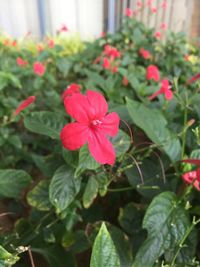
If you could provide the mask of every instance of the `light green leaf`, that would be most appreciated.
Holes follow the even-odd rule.
[[[30,206],[37,208],[37,209],[42,211],[46,211],[50,210],[51,206],[51,204],[49,200],[49,186],[50,182],[47,180],[42,180],[28,193],[27,197],[27,201]]]
[[[65,124],[66,122],[63,116],[57,113],[48,111],[43,111],[39,112],[34,112],[25,117],[24,124],[27,129],[35,133],[46,135],[54,139],[59,139],[60,137],[60,132]]]
[[[140,248],[137,254],[133,267],[152,267],[154,263],[158,260],[161,255],[170,248],[177,247],[180,242],[185,234],[190,225],[190,222],[185,209],[179,202],[175,194],[171,192],[164,192],[154,198],[147,210],[145,216],[143,220],[143,228],[147,229],[148,233],[148,236],[146,240]]]
[[[176,135],[171,132],[167,129],[167,121],[159,110],[151,109],[150,109],[146,107],[142,104],[136,101],[131,100],[127,98],[127,108],[131,117],[133,122],[144,131],[151,140],[163,149],[172,161],[176,161],[180,159],[181,151],[181,147],[180,142]]]
[[[106,227],[105,223],[103,223],[93,245],[92,254],[91,258],[90,267],[103,267],[107,266],[112,267],[120,267],[120,262],[119,257],[116,251],[116,249],[109,233]]]
[[[4,197],[19,198],[20,196],[21,191],[26,187],[27,187],[31,180],[31,178],[29,175],[29,174],[22,170],[8,169],[4,169],[6,170],[0,170],[0,197]]]
[[[64,76],[65,77],[66,77],[72,66],[72,61],[69,60],[69,58],[65,58],[61,57],[63,58],[59,58],[56,63],[57,66],[60,71],[61,71]]]
[[[59,167],[55,173],[51,181],[49,189],[49,196],[51,203],[55,206],[57,213],[59,213],[65,209],[72,203],[80,189],[81,182],[80,179],[75,179],[74,176],[74,168],[73,170],[70,166],[64,165],[60,167]]]
[[[16,263],[19,259],[20,258],[15,255],[13,255],[6,250],[0,245],[0,266],[5,267],[11,266]]]
[[[93,201],[96,197],[98,193],[98,183],[94,177],[93,176],[89,177],[83,196],[83,205],[85,208],[89,208],[91,205]]]

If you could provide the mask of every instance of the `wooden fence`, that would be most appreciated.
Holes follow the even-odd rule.
[[[71,32],[79,32],[84,39],[93,36],[99,36],[102,31],[110,31],[112,32],[120,26],[126,8],[129,7],[136,11],[137,7],[137,0],[0,0],[0,28],[16,38],[24,35],[29,31],[38,38],[48,32],[55,35],[57,29],[64,23],[69,28]],[[189,36],[194,35],[198,36],[200,33],[200,24],[199,20],[200,6],[200,0],[167,0],[167,8],[165,9],[159,8],[157,12],[152,15],[150,9],[146,8],[142,9],[137,18],[142,21],[147,25],[159,29],[161,23],[165,23],[169,29],[176,32],[183,31]],[[152,0],[153,6],[158,7],[162,4],[163,0]],[[147,0],[143,0],[145,3]]]

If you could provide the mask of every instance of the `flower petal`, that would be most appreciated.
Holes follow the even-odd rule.
[[[108,110],[108,105],[103,95],[98,92],[92,91],[93,90],[88,90],[86,93],[87,97],[90,107],[89,111],[90,113],[90,118],[93,119],[99,119],[103,117],[104,117]]]
[[[108,164],[113,165],[115,161],[115,151],[112,144],[111,143],[105,136],[104,134],[98,131],[93,131],[93,133],[89,136],[88,140],[88,144],[89,150],[92,155],[97,162],[101,164]]]
[[[64,103],[65,107],[67,113],[71,116],[77,121],[81,123],[85,123],[89,122],[90,118],[89,117],[89,105],[87,97],[81,94],[74,94],[76,95],[72,95],[69,99],[68,97],[64,99]]]
[[[99,128],[104,134],[114,137],[118,132],[119,128],[119,123],[120,119],[119,115],[115,112],[113,112],[107,115],[102,119],[102,123]]]
[[[61,130],[60,136],[62,143],[64,147],[70,150],[75,150],[79,148],[85,144],[87,142],[89,134],[89,129],[86,125],[76,122],[68,124]]]

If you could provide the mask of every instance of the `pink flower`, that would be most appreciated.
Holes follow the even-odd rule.
[[[55,43],[53,39],[49,39],[47,42],[49,48],[54,48],[55,44]]]
[[[151,55],[149,51],[144,49],[145,48],[140,48],[139,53],[144,59],[148,59],[152,56]]]
[[[159,71],[157,67],[158,66],[153,65],[149,65],[147,68],[146,73],[146,79],[149,80],[153,79],[154,81],[158,82],[160,80],[160,76]]]
[[[154,33],[154,37],[158,38],[157,39],[161,38],[161,33],[162,32],[158,31]]]
[[[105,69],[110,69],[111,65],[110,66],[110,62],[108,58],[104,57],[103,60],[102,68],[103,67]]]
[[[22,66],[22,67],[28,64],[28,61],[23,60],[21,57],[18,57],[16,60],[16,61],[18,65],[18,66]]]
[[[166,30],[167,29],[167,25],[164,23],[163,22],[160,26],[160,27],[162,30]]]
[[[126,86],[129,84],[129,80],[127,79],[128,78],[124,76],[122,82],[123,85]]]
[[[163,94],[164,94],[166,100],[168,100],[168,101],[172,99],[173,97],[173,92],[169,89],[171,88],[169,84],[168,80],[165,80],[165,79],[161,81],[161,88],[156,92],[147,98],[150,100],[152,100],[158,96],[158,95]]]
[[[146,3],[147,6],[151,6],[152,4],[152,0],[147,0]]]
[[[39,53],[43,51],[44,49],[43,45],[42,44],[38,44],[37,47],[37,49]]]
[[[101,32],[101,35],[99,35],[103,38],[106,37],[106,32]]]
[[[14,113],[15,116],[19,114],[20,112],[33,103],[36,99],[36,98],[35,96],[31,96],[29,97],[20,104],[17,108]]]
[[[115,65],[111,70],[113,74],[118,72],[118,67]]]
[[[126,8],[125,13],[126,16],[128,17],[132,17],[133,13],[132,9],[128,8]]]
[[[143,5],[142,1],[140,0],[138,0],[136,4],[138,7],[142,7]]]
[[[152,7],[151,10],[152,13],[156,13],[157,12],[157,8],[156,7]]]
[[[69,85],[63,93],[62,96],[63,101],[66,97],[70,97],[75,94],[80,93],[81,87],[79,84],[73,83]]]
[[[163,4],[162,2],[161,6],[164,10],[165,8],[166,10],[167,4],[167,0],[163,0]]]
[[[45,72],[46,68],[43,64],[39,62],[35,62],[33,66],[33,67],[35,74],[40,75],[38,76],[42,76]]]
[[[200,191],[200,168],[197,168],[196,170],[184,173],[182,176],[182,178],[185,182],[189,184],[193,184],[194,187],[199,191]],[[182,160],[182,162],[198,165],[196,166],[200,166],[200,160],[198,159],[188,159],[186,160]]]
[[[68,32],[69,30],[65,24],[63,24],[59,30],[59,32]]]
[[[65,98],[64,102],[67,113],[72,116],[76,121],[66,125],[62,130],[60,135],[62,143],[65,148],[70,150],[74,150],[78,149],[87,143],[90,152],[96,161],[101,164],[108,164],[113,165],[115,161],[115,151],[112,144],[107,138],[107,136],[114,137],[118,132],[120,119],[117,113],[113,112],[106,115],[108,109],[108,105],[104,97],[100,93],[88,90],[85,95],[79,94],[74,95],[69,98]]]

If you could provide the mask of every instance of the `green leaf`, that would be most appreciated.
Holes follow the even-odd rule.
[[[180,159],[181,151],[181,147],[180,142],[176,135],[171,132],[167,129],[167,122],[166,120],[160,111],[154,109],[150,109],[148,108],[136,101],[131,100],[127,98],[127,106],[128,110],[133,122],[146,133],[149,138],[155,143],[163,149],[172,161],[176,161]]]
[[[120,262],[119,257],[116,251],[116,249],[109,233],[106,227],[105,223],[103,223],[97,236],[95,240],[94,245],[92,250],[92,254],[91,258],[90,267],[103,267],[107,266],[112,267],[120,267]]]
[[[28,204],[33,207],[37,208],[37,209],[42,211],[46,211],[50,210],[51,206],[51,204],[49,200],[49,186],[50,182],[47,180],[42,180],[28,193],[27,198]]]
[[[95,161],[95,160],[91,155],[88,149],[88,147],[89,146],[85,145],[80,149],[79,154],[79,163],[77,168],[75,174],[76,177],[80,176],[85,170],[94,170],[96,169],[101,165]]]
[[[164,192],[154,198],[147,210],[143,222],[143,228],[147,229],[148,233],[148,237],[140,248],[137,254],[133,267],[152,267],[153,265],[159,258],[163,253],[173,247],[176,248],[184,236],[186,232],[190,225],[190,222],[185,209],[180,203],[177,198],[175,194],[171,192]]]
[[[111,140],[111,141],[114,146],[116,152],[116,156],[119,157],[123,155],[129,148],[130,144],[130,138],[124,131],[120,130],[119,130],[118,134],[114,137]]]
[[[68,59],[70,58],[65,58],[61,57],[63,58],[59,58],[56,63],[57,66],[60,71],[61,73],[62,71],[63,76],[66,77],[72,66],[72,62]]]
[[[0,170],[0,197],[4,197],[19,198],[22,190],[26,187],[27,187],[31,180],[31,178],[29,175],[29,174],[22,170],[8,169],[4,170]]]
[[[57,213],[59,213],[65,209],[72,203],[80,189],[81,182],[80,179],[75,179],[74,176],[74,171],[70,166],[66,166],[64,165],[60,167],[59,167],[55,173],[51,181],[49,189],[49,195],[51,203],[55,206]]]
[[[10,266],[16,263],[19,259],[20,258],[15,255],[13,255],[6,250],[0,245],[0,266],[5,267]]]
[[[48,111],[43,111],[39,112],[34,112],[25,117],[24,124],[27,129],[35,133],[46,135],[54,139],[59,139],[60,137],[60,132],[65,124],[66,122],[63,116],[57,113]]]
[[[64,159],[66,162],[67,163],[74,168],[76,168],[78,164],[79,156],[79,155],[78,151],[73,151],[63,148],[62,154]]]
[[[91,205],[93,201],[96,197],[98,193],[98,183],[94,177],[93,176],[89,177],[83,196],[83,205],[85,208],[89,208]]]

